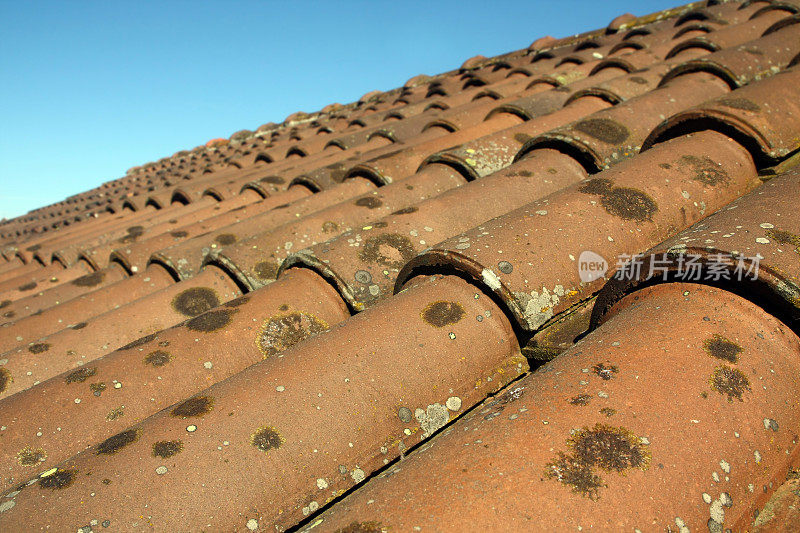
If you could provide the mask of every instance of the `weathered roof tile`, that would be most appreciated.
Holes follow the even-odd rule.
[[[528,48],[489,58],[477,56],[451,72],[411,78],[404,86],[248,130],[131,169],[120,179],[0,224],[0,484],[0,530],[83,528],[89,520],[124,529],[285,529],[316,526],[325,530],[647,528],[672,529],[793,529],[792,479],[778,487],[799,464],[797,371],[800,306],[798,199],[798,5],[794,2],[697,2],[641,17],[622,15],[603,28],[559,39],[542,37]],[[686,280],[687,263],[714,275]]]

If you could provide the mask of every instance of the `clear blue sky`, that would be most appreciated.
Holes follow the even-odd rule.
[[[240,129],[253,129],[269,121],[280,122],[293,111],[313,112],[332,102],[349,103],[370,90],[397,88],[414,74],[433,74],[456,68],[466,59],[477,54],[489,56],[525,47],[537,37],[548,34],[558,37],[602,27],[620,13],[644,14],[676,5],[681,0],[535,1],[441,1],[414,2],[350,1],[313,2],[201,1],[40,1],[0,0],[0,217],[13,217],[124,175],[126,169],[194,147],[216,137],[226,137]]]

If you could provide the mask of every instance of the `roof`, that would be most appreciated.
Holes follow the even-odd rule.
[[[622,15],[602,29],[561,39],[539,38],[529,48],[490,58],[476,56],[449,73],[411,78],[403,87],[235,134],[130,170],[117,181],[0,224],[0,527],[7,530],[74,529],[404,531],[497,529],[796,530],[800,410],[800,241],[798,149],[800,145],[800,4],[793,2],[698,2],[642,17]]]

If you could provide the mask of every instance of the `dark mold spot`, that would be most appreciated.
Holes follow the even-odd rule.
[[[13,311],[9,311],[5,313],[4,312],[3,317],[8,318],[12,318],[14,317],[16,313]]]
[[[224,233],[226,234],[221,234],[217,236],[214,240],[219,244],[225,246],[233,244],[237,241],[237,237],[235,235],[228,233]]]
[[[257,278],[264,280],[273,280],[277,278],[277,274],[279,269],[279,265],[275,262],[269,261],[261,261],[254,266],[253,271]]]
[[[100,382],[96,383],[90,384],[90,389],[92,392],[94,396],[101,396],[102,392],[107,388],[105,383],[103,382]]]
[[[755,103],[747,99],[743,98],[726,97],[721,99],[717,100],[717,103],[726,107],[754,112],[760,111],[760,107]]]
[[[111,421],[115,420],[124,416],[124,406],[120,406],[111,410],[106,416],[106,420]]]
[[[614,374],[618,373],[618,367],[614,365],[609,365],[607,366],[603,363],[598,363],[592,367],[592,371],[599,376],[602,380],[611,380]]]
[[[626,127],[618,123],[606,118],[590,118],[579,122],[573,127],[578,131],[607,144],[614,145],[618,145],[625,141],[629,137],[630,133]]]
[[[594,473],[592,468],[573,457],[560,451],[556,460],[550,462],[546,465],[545,476],[549,479],[554,479],[565,485],[570,486],[572,492],[587,497],[592,500],[597,500],[599,496],[598,492],[600,488],[606,486],[600,476]]]
[[[65,383],[81,383],[85,381],[89,378],[93,376],[97,373],[97,367],[82,367],[75,370],[68,374],[65,378]]]
[[[390,214],[394,215],[398,215],[409,214],[419,211],[417,207],[411,206],[413,207],[408,207],[400,209]]]
[[[530,135],[522,133],[518,133],[514,135],[514,139],[520,144],[524,144],[532,138]]]
[[[76,279],[71,282],[74,286],[83,287],[93,287],[99,284],[103,281],[104,275],[102,272],[98,271],[93,273],[82,276]]]
[[[362,261],[367,262],[377,263],[387,267],[399,269],[403,267],[408,261],[414,257],[416,252],[412,243],[408,238],[402,235],[391,233],[393,234],[383,234],[367,238],[359,252],[359,257]]]
[[[178,440],[173,440],[171,441],[159,441],[154,443],[152,449],[152,454],[154,457],[169,458],[181,452],[183,447],[182,441]]]
[[[668,170],[672,168],[672,167],[673,166],[668,163],[660,163],[658,166],[663,169]]]
[[[26,251],[32,252],[36,252],[37,251],[41,248],[41,244],[34,244],[36,245],[32,245],[26,248]]]
[[[746,375],[741,371],[722,364],[714,370],[709,380],[710,385],[712,389],[723,395],[727,395],[728,402],[732,402],[734,398],[743,401],[742,397],[745,391],[751,391],[750,383]]]
[[[584,406],[590,403],[591,397],[587,394],[580,394],[568,400],[570,404],[580,406]]]
[[[648,84],[647,80],[639,76],[633,76],[628,78],[629,81],[637,84],[644,85]]]
[[[248,302],[250,298],[250,297],[245,295],[232,300],[224,304],[226,308],[227,307],[235,308]]]
[[[743,351],[741,347],[722,336],[717,334],[705,340],[703,346],[706,352],[713,357],[727,361],[731,363],[737,363],[739,354]]]
[[[530,177],[534,175],[533,172],[526,170],[522,170],[518,171],[514,171],[506,172],[505,175],[509,177],[515,177],[519,176],[524,177]]]
[[[100,443],[97,447],[96,454],[99,455],[111,455],[116,453],[123,448],[135,442],[139,439],[140,431],[137,429],[129,429],[113,436]]]
[[[150,334],[133,341],[120,348],[119,350],[125,350],[134,348],[142,346],[156,339],[158,334],[154,334]]]
[[[307,338],[329,329],[328,323],[311,314],[303,312],[293,312],[288,314],[272,316],[263,325],[256,339],[256,344],[261,352],[266,357],[271,357],[285,350]]]
[[[78,472],[73,469],[56,469],[56,471],[50,475],[40,478],[39,482],[39,486],[43,489],[60,490],[69,487],[74,481]]]
[[[338,529],[333,533],[383,533],[387,531],[380,522],[374,521],[362,521],[360,522],[354,521],[344,527]]]
[[[600,409],[600,413],[605,415],[606,417],[610,417],[616,414],[616,410],[612,408],[608,407],[604,407]]]
[[[380,199],[373,196],[361,198],[354,202],[356,206],[366,207],[369,209],[374,209],[379,207],[384,204]]]
[[[145,232],[143,226],[137,226],[139,225],[127,228],[127,234],[118,240],[118,242],[125,243],[129,243],[134,241]]]
[[[47,456],[44,450],[40,448],[34,449],[25,446],[17,455],[17,461],[22,466],[35,466],[44,461]]]
[[[609,179],[598,178],[589,180],[580,187],[579,191],[588,194],[595,194],[600,195],[602,205],[607,212],[624,220],[634,220],[638,222],[652,220],[652,216],[659,210],[653,199],[645,193],[637,189],[626,187],[614,187]]]
[[[601,205],[611,214],[617,216],[625,220],[634,220],[640,222],[651,220],[654,213],[658,211],[655,201],[649,196],[643,192],[633,188],[623,187],[614,187],[610,193],[601,196]]]
[[[174,231],[170,232],[170,235],[175,238],[183,238],[187,236],[188,236],[188,232],[181,230],[177,230],[179,231]]]
[[[143,226],[137,225],[136,226],[132,226],[128,228],[126,230],[129,236],[136,238],[140,236],[144,233],[144,229]]]
[[[463,307],[460,303],[448,301],[437,301],[427,305],[421,314],[423,321],[432,326],[439,328],[457,323],[466,315]]]
[[[335,223],[331,221],[327,221],[323,223],[322,227],[322,231],[325,233],[333,233],[337,231],[339,226]]]
[[[284,439],[276,429],[270,426],[266,426],[258,429],[251,437],[251,444],[260,450],[265,452],[270,450],[279,448],[284,443]]]
[[[607,471],[621,472],[629,468],[637,468],[646,469],[649,465],[650,453],[646,445],[642,444],[639,438],[625,428],[597,424],[591,429],[585,427],[576,433],[568,440],[568,444],[572,449],[576,458],[585,464],[596,466]]]
[[[342,163],[335,163],[324,168],[330,171],[330,176],[333,181],[337,183],[342,182],[346,176],[347,172],[346,173],[347,167]]]
[[[194,317],[211,309],[220,305],[219,300],[215,291],[206,287],[196,287],[187,289],[175,296],[171,303],[172,308],[179,313],[190,317]]]
[[[645,470],[649,467],[651,456],[647,445],[643,444],[640,439],[627,429],[598,423],[592,428],[585,427],[573,434],[567,441],[567,445],[571,450],[570,454],[559,452],[556,460],[546,464],[545,476],[550,479],[555,479],[564,484],[571,486],[573,492],[581,494],[595,501],[598,497],[598,489],[605,485],[600,477],[594,473],[594,467],[610,472],[622,472],[631,468],[637,468]]]
[[[201,417],[210,412],[213,408],[214,399],[209,396],[196,396],[185,401],[177,406],[171,411],[171,415],[175,417],[187,418],[190,417]]]
[[[229,309],[219,309],[210,311],[189,320],[185,324],[187,328],[193,331],[204,332],[212,332],[223,328],[229,324],[232,319],[233,311]]]
[[[0,309],[10,306],[12,302],[9,300],[2,300],[4,301],[0,302]]]
[[[10,372],[6,368],[0,367],[0,393],[4,392],[9,384],[13,382],[13,379]]]
[[[729,176],[718,164],[708,157],[700,157],[689,155],[685,155],[680,158],[679,163],[691,167],[692,176],[690,177],[694,180],[710,186],[715,186],[729,181]]]
[[[798,247],[800,247],[800,236],[787,231],[782,230],[778,229],[771,229],[766,232],[767,236],[782,244],[786,244]]]
[[[51,346],[49,343],[39,342],[40,343],[35,343],[28,346],[28,351],[33,354],[39,354],[48,351]]]
[[[22,285],[18,287],[19,292],[20,291],[27,291],[32,290],[37,287],[37,283],[35,282],[31,282]]]
[[[271,176],[267,176],[262,178],[261,177],[259,181],[263,183],[269,183],[278,185],[281,184],[285,183],[285,179],[279,176],[273,176],[275,175]]]
[[[580,192],[587,194],[602,195],[610,193],[613,187],[613,181],[605,178],[593,178],[583,183],[579,189]]]
[[[87,322],[80,322],[76,324],[70,327],[74,330],[79,330],[84,328],[87,326]]]

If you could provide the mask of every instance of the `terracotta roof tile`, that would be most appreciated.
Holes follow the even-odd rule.
[[[409,207],[401,208],[384,217],[290,256],[281,269],[299,266],[311,268],[332,282],[354,310],[362,310],[392,294],[398,273],[405,260],[403,256],[412,256],[426,249],[433,243],[441,241],[511,210],[586,178],[586,171],[575,161],[555,150],[538,150],[502,171],[453,189]],[[362,243],[357,248],[352,245],[356,242]]]
[[[700,263],[719,262],[720,283],[736,280],[739,286],[736,290],[748,292],[750,298],[770,307],[771,312],[793,326],[800,317],[797,306],[800,301],[800,271],[797,267],[800,262],[800,222],[796,210],[795,193],[800,191],[800,173],[795,169],[770,180],[750,193],[737,199],[700,222],[644,252],[641,260],[644,265],[644,270],[622,280],[612,279],[598,295],[599,303],[595,310],[595,320],[621,294],[644,281],[651,273],[649,265],[658,259],[660,266],[655,272],[667,274],[680,268],[689,256],[697,257],[692,261]],[[756,268],[753,260],[757,257],[758,275],[757,284],[750,283],[752,276],[744,276],[744,266]]]
[[[639,528],[792,530],[796,521],[794,473],[798,467],[796,375],[800,305],[798,199],[798,2],[700,2],[641,17],[622,15],[601,29],[563,38],[540,38],[528,48],[489,58],[476,56],[450,72],[412,77],[402,88],[367,93],[357,102],[304,112],[130,169],[118,180],[0,224],[0,483],[0,528],[151,527],[157,529],[294,529],[314,526],[322,530]],[[687,280],[689,263],[715,276]]]
[[[791,461],[796,461],[797,437],[792,429],[797,423],[798,390],[791,376],[798,371],[799,339],[779,321],[743,298],[712,287],[677,283],[646,288],[630,295],[619,312],[564,354],[480,405],[430,441],[312,522],[322,530],[334,531],[373,523],[373,530],[440,529],[536,529],[561,530],[583,528],[646,530],[654,525],[712,531],[749,529],[755,509],[764,505],[774,481],[785,475]]]

